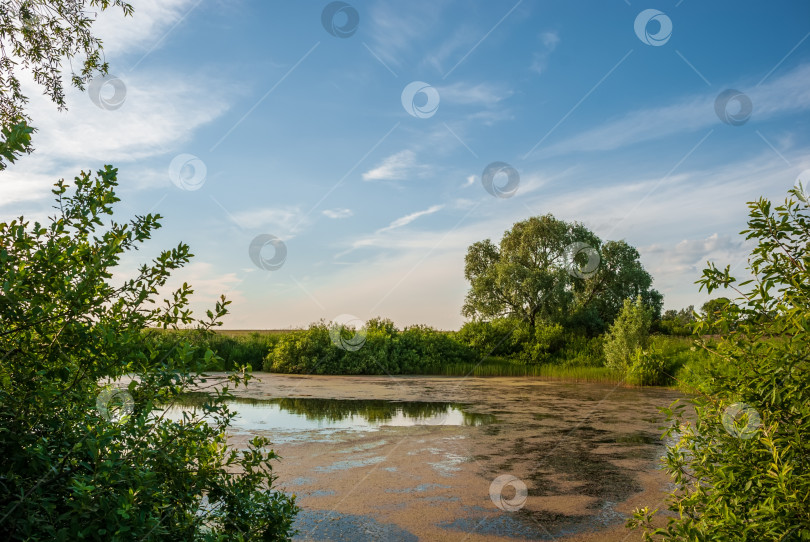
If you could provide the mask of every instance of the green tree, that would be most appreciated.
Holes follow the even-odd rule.
[[[566,259],[566,248],[577,241],[598,249],[600,243],[597,237],[581,224],[571,224],[555,219],[551,214],[539,217],[533,217],[515,224],[511,230],[506,231],[498,248],[488,239],[474,244],[469,247],[465,260],[465,277],[471,282],[471,288],[466,297],[462,312],[466,317],[514,317],[534,324],[537,318],[558,321],[568,314],[573,303],[573,295],[568,287],[570,280]]]
[[[534,325],[537,320],[561,324],[578,323],[599,332],[615,318],[625,299],[640,296],[655,315],[660,311],[661,295],[651,288],[652,279],[638,260],[638,251],[621,240],[604,243],[583,224],[565,222],[546,215],[518,222],[505,233],[498,247],[488,239],[469,246],[465,259],[465,276],[471,285],[461,312],[467,317],[489,319],[503,317],[516,318]]]
[[[659,330],[665,334],[685,336],[691,335],[694,327],[695,317],[694,306],[692,305],[679,310],[672,309],[665,311],[660,320],[655,326]]]
[[[607,365],[623,373],[628,373],[641,351],[647,348],[649,344],[649,335],[651,323],[651,316],[649,311],[644,305],[640,296],[634,302],[626,298],[617,318],[610,328],[604,340],[604,351]]]
[[[599,266],[583,280],[573,282],[573,287],[576,294],[576,303],[581,320],[592,321],[590,328],[597,332],[604,330],[618,315],[626,299],[635,299],[640,296],[643,304],[649,312],[653,321],[659,320],[664,297],[652,287],[653,278],[644,268],[640,261],[640,255],[636,249],[623,241],[607,241],[601,246]]]
[[[765,198],[749,203],[748,228],[741,233],[758,242],[749,259],[750,279],[740,281],[730,275],[730,267],[720,270],[711,262],[698,283],[710,293],[719,288],[732,288],[740,297],[733,302],[719,304],[716,326],[729,330],[716,345],[703,345],[715,360],[705,376],[704,392],[693,398],[695,416],[685,416],[683,403],[666,410],[673,423],[665,434],[677,441],[668,447],[665,464],[677,487],[667,498],[667,507],[672,514],[665,527],[652,528],[653,512],[646,508],[636,511],[628,526],[645,529],[645,539],[684,540],[796,541],[810,538],[810,351],[810,208],[796,189],[784,204],[775,207]],[[713,323],[704,315],[698,323],[697,333],[705,333]]]
[[[20,0],[0,2],[0,102],[0,124],[5,127],[28,119],[24,107],[29,98],[23,94],[16,70],[21,68],[31,71],[34,81],[44,88],[44,93],[54,101],[60,109],[66,108],[62,64],[66,59],[70,65],[70,83],[81,90],[95,74],[107,74],[108,66],[102,55],[102,43],[92,32],[92,24],[99,10],[105,10],[112,6],[120,7],[125,15],[132,15],[132,7],[123,0]],[[78,69],[74,68],[73,59],[78,59]]]
[[[176,345],[164,354],[165,332],[154,328],[193,328],[206,335],[227,312],[224,296],[202,321],[193,317],[187,305],[192,289],[185,283],[159,304],[159,294],[172,272],[187,263],[192,256],[185,243],[162,253],[130,279],[112,285],[112,272],[123,254],[143,244],[160,225],[158,215],[137,216],[127,224],[112,220],[117,170],[107,165],[93,177],[84,171],[76,178],[73,196],[63,179],[56,184],[57,211],[46,225],[20,219],[0,223],[0,513],[0,540],[272,540],[289,538],[295,508],[294,499],[272,490],[274,453],[265,437],[254,437],[244,451],[230,448],[224,433],[233,415],[224,402],[232,397],[228,387],[246,384],[251,377],[244,367],[200,407],[172,418],[167,411],[188,392],[207,384],[194,359],[210,363],[217,355],[209,350],[199,357],[188,333],[178,334]]]

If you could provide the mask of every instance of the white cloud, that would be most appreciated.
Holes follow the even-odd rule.
[[[717,91],[694,96],[670,105],[635,111],[618,120],[609,122],[552,145],[537,154],[543,156],[562,154],[571,152],[612,150],[643,141],[658,139],[678,133],[694,131],[718,126],[720,122],[714,110]],[[805,64],[780,77],[750,89],[742,85],[737,88],[749,96],[753,104],[752,120],[761,120],[789,112],[796,112],[810,109],[810,64]]]
[[[464,187],[468,187],[474,184],[476,180],[477,177],[474,175],[470,175],[466,178],[466,182],[461,186]]]
[[[298,206],[293,207],[271,207],[241,211],[232,214],[233,218],[239,226],[245,229],[255,229],[264,228],[271,226],[276,229],[271,232],[267,232],[287,240],[294,234],[300,231],[306,220],[306,216]]]
[[[338,219],[347,218],[353,216],[352,210],[345,208],[336,208],[334,209],[327,209],[322,211],[322,214],[330,218],[334,219]]]
[[[368,7],[369,21],[369,30],[372,40],[372,50],[387,64],[394,66],[399,66],[406,62],[407,58],[413,51],[416,44],[423,42],[430,33],[432,28],[438,27],[442,19],[441,14],[444,3],[433,0],[415,0],[403,5],[393,4],[385,2],[378,2]]]
[[[464,105],[481,105],[489,107],[493,107],[511,96],[513,92],[500,86],[487,83],[472,84],[459,82],[451,85],[441,87],[437,87],[442,102]]]
[[[96,160],[127,162],[161,154],[187,140],[195,130],[217,118],[229,108],[221,91],[212,94],[210,80],[205,84],[194,77],[161,74],[148,76],[136,73],[121,79],[126,86],[126,100],[117,110],[104,110],[94,104],[88,95],[75,90],[68,92],[68,112],[57,113],[53,104],[33,89],[26,90],[31,97],[30,110],[34,125],[38,130],[33,139],[37,152],[55,160],[69,160],[81,162]]]
[[[378,233],[403,227],[411,223],[420,217],[435,213],[442,209],[445,205],[435,205],[425,210],[412,213],[399,218],[390,223],[387,227],[378,230]]]
[[[140,54],[162,45],[165,34],[175,29],[174,25],[196,4],[195,0],[129,0],[134,10],[132,17],[124,17],[122,9],[114,7],[100,13],[93,25],[93,30],[102,41],[106,57],[110,59],[137,49]]]
[[[539,37],[542,44],[542,49],[533,53],[533,60],[530,69],[541,75],[545,70],[547,66],[549,58],[559,43],[560,39],[558,33],[554,32],[543,32]]]
[[[417,173],[424,168],[417,165],[415,153],[411,150],[403,150],[384,159],[380,165],[362,174],[362,178],[366,181],[377,180],[402,180],[408,178],[412,173]]]

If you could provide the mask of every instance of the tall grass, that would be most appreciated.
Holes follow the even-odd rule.
[[[504,361],[499,362],[465,363],[459,363],[430,367],[425,371],[425,375],[491,377],[534,377],[589,382],[598,382],[617,383],[623,380],[622,375],[606,367],[582,366],[569,366],[550,364],[529,365]]]

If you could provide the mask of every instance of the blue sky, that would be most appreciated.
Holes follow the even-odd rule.
[[[623,239],[637,247],[669,309],[706,301],[694,283],[708,259],[743,270],[748,248],[737,233],[745,227],[746,202],[763,195],[781,201],[800,175],[810,175],[810,5],[805,2],[640,2],[636,0],[593,2],[350,2],[334,6],[328,29],[321,20],[329,2],[162,1],[135,1],[133,18],[105,12],[96,23],[115,82],[99,85],[97,96],[68,92],[69,112],[60,112],[28,81],[37,150],[2,175],[0,206],[3,216],[45,217],[51,209],[49,186],[58,178],[111,162],[120,169],[119,219],[151,211],[164,215],[164,226],[144,249],[124,260],[119,276],[133,273],[138,264],[182,240],[191,245],[195,260],[175,278],[195,286],[197,308],[206,309],[221,292],[234,301],[224,327],[261,329],[294,327],[343,314],[392,317],[398,325],[424,323],[445,329],[459,328],[464,294],[463,257],[469,244],[487,238],[498,240],[514,222],[545,213],[586,224],[604,239]],[[520,175],[512,197],[495,197],[484,188],[481,175],[492,162],[506,162]],[[268,244],[260,254],[271,271],[256,265],[249,254],[250,242],[261,235],[284,244],[286,256]],[[718,96],[731,88],[733,97],[716,112]],[[125,90],[123,103],[116,107],[113,85]],[[423,92],[402,97],[414,82]]]

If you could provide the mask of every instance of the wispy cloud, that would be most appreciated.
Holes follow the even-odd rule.
[[[540,50],[534,52],[532,63],[529,69],[541,75],[545,70],[552,52],[555,50],[560,41],[559,36],[557,32],[550,31],[541,33],[539,37],[541,44]]]
[[[126,100],[118,110],[105,110],[96,106],[87,94],[74,90],[68,93],[68,111],[63,113],[55,112],[55,105],[40,95],[32,85],[27,91],[31,98],[29,110],[38,132],[35,137],[35,145],[40,154],[54,160],[88,161],[97,160],[128,162],[162,154],[189,139],[195,130],[219,117],[229,108],[224,97],[224,89],[210,93],[210,79],[206,82],[187,76],[182,77],[165,74],[147,75],[137,74],[122,79],[126,87]]]
[[[501,85],[497,85],[489,83],[481,83],[473,84],[461,82],[450,85],[438,87],[438,91],[440,95],[442,102],[459,104],[460,105],[477,105],[481,106],[494,107],[504,100],[512,96],[513,92]]]
[[[674,134],[695,131],[717,125],[719,121],[714,110],[714,103],[719,91],[688,97],[670,105],[634,111],[617,120],[606,123],[550,146],[535,156],[564,154],[571,152],[613,150],[640,142],[663,138]],[[748,89],[740,84],[737,88],[749,96],[753,104],[752,120],[762,120],[786,113],[810,110],[810,64],[805,64],[782,76],[760,86]]]
[[[432,0],[415,0],[402,5],[385,2],[379,2],[371,6],[368,11],[370,22],[370,31],[372,38],[372,49],[389,65],[400,66],[407,61],[419,44],[424,44],[434,27],[439,27],[444,3]]]
[[[199,0],[140,0],[132,3],[134,7],[134,14],[130,17],[124,17],[122,12],[119,8],[113,7],[99,14],[93,25],[94,32],[99,36],[103,43],[105,55],[109,59],[129,52],[138,55],[156,46],[163,37],[170,38],[166,34],[183,16],[190,9],[196,4]]]
[[[416,161],[416,154],[411,150],[407,149],[396,153],[384,159],[380,165],[362,174],[362,178],[366,181],[381,180],[403,180],[408,178],[413,175],[417,174],[425,168],[418,165]]]
[[[347,218],[353,216],[353,213],[351,209],[343,208],[337,208],[333,209],[327,209],[322,211],[321,213],[329,218],[336,219],[340,219]]]
[[[252,229],[265,228],[269,226],[275,228],[271,233],[283,238],[288,238],[299,232],[305,221],[305,216],[302,210],[296,206],[288,207],[269,207],[235,212],[232,216],[239,226],[246,229]]]
[[[435,213],[444,208],[444,205],[435,205],[424,210],[415,212],[396,219],[387,226],[377,231],[379,233],[392,230],[403,227],[411,223],[421,217]]]

